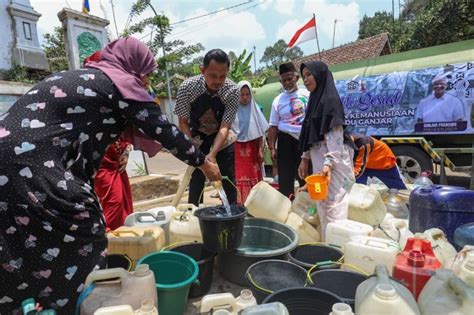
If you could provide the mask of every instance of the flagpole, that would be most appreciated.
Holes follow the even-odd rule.
[[[313,12],[313,18],[315,22],[315,33],[317,45],[319,60],[321,60],[321,56],[319,43],[317,31],[317,27],[315,14]]]

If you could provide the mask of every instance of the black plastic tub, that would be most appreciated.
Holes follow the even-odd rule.
[[[341,265],[330,262],[336,262],[344,256],[343,252],[339,249],[332,246],[321,244],[310,244],[306,245],[301,245],[296,248],[289,253],[289,261],[290,261],[309,270],[314,264],[318,263],[318,266],[313,270],[339,269]]]
[[[245,275],[249,267],[256,262],[269,259],[286,260],[288,253],[296,247],[299,240],[297,232],[292,228],[284,224],[270,220],[258,218],[246,218],[244,222],[242,241],[240,246],[236,250],[229,252],[218,254],[218,264],[220,272],[224,278],[233,283],[243,286],[248,286]]]
[[[291,262],[280,260],[264,260],[251,265],[246,272],[246,278],[254,296],[259,304],[270,294],[283,289],[303,287],[305,286],[307,278],[305,269]]]
[[[106,267],[107,269],[118,268],[122,268],[128,271],[131,271],[132,266],[132,262],[130,258],[125,254],[108,254],[106,260]]]
[[[187,255],[194,259],[197,263],[199,268],[198,282],[192,283],[189,294],[189,298],[193,298],[200,297],[206,294],[210,289],[213,275],[214,263],[215,258],[216,254],[209,251],[205,249],[202,243],[191,243],[174,247],[169,250],[174,251],[182,253]]]
[[[343,300],[336,295],[328,291],[320,289],[307,287],[305,288],[294,288],[281,290],[270,295],[264,299],[263,304],[268,304],[274,302],[280,302],[286,306],[290,315],[327,315],[331,313],[333,304],[338,303],[343,303]]]
[[[228,252],[237,248],[241,244],[243,229],[243,224],[245,217],[247,214],[247,210],[244,206],[231,205],[231,215],[228,215],[224,206],[217,206],[202,208],[195,211],[194,214],[197,218],[198,216],[204,246],[208,251],[216,253]]]
[[[355,295],[358,285],[368,278],[364,275],[351,271],[332,269],[327,270],[321,270],[311,273],[311,278],[313,283],[308,285],[313,287],[326,290],[340,297],[345,303],[350,305],[355,310]]]

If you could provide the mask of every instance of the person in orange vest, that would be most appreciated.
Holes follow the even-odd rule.
[[[354,174],[356,178],[356,182],[362,184],[366,184],[369,177],[376,177],[381,180],[384,184],[390,188],[402,189],[406,189],[406,188],[396,163],[396,158],[388,145],[381,141],[366,135],[354,134],[352,136],[355,146],[359,149],[354,152]]]

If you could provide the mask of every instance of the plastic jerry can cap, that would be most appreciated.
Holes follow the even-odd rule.
[[[155,218],[156,221],[162,221],[166,220],[166,216],[164,211],[161,210],[157,212]]]
[[[134,275],[138,277],[144,277],[149,275],[150,273],[149,265],[147,264],[139,264],[141,265],[137,265],[135,271],[134,270]]]
[[[407,256],[407,260],[409,265],[411,266],[418,267],[422,267],[424,266],[425,258],[422,252],[418,250],[410,250]]]
[[[380,298],[383,299],[395,299],[397,295],[395,288],[391,285],[387,284],[380,284],[376,286],[375,291],[375,295]]]

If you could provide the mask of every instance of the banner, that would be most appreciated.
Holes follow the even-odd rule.
[[[461,64],[449,65],[442,67],[423,69],[358,78],[354,80],[336,80],[336,86],[341,98],[345,112],[346,124],[350,132],[379,136],[397,136],[440,134],[474,134],[473,122],[474,118],[474,112],[472,108],[474,103],[474,61]]]

